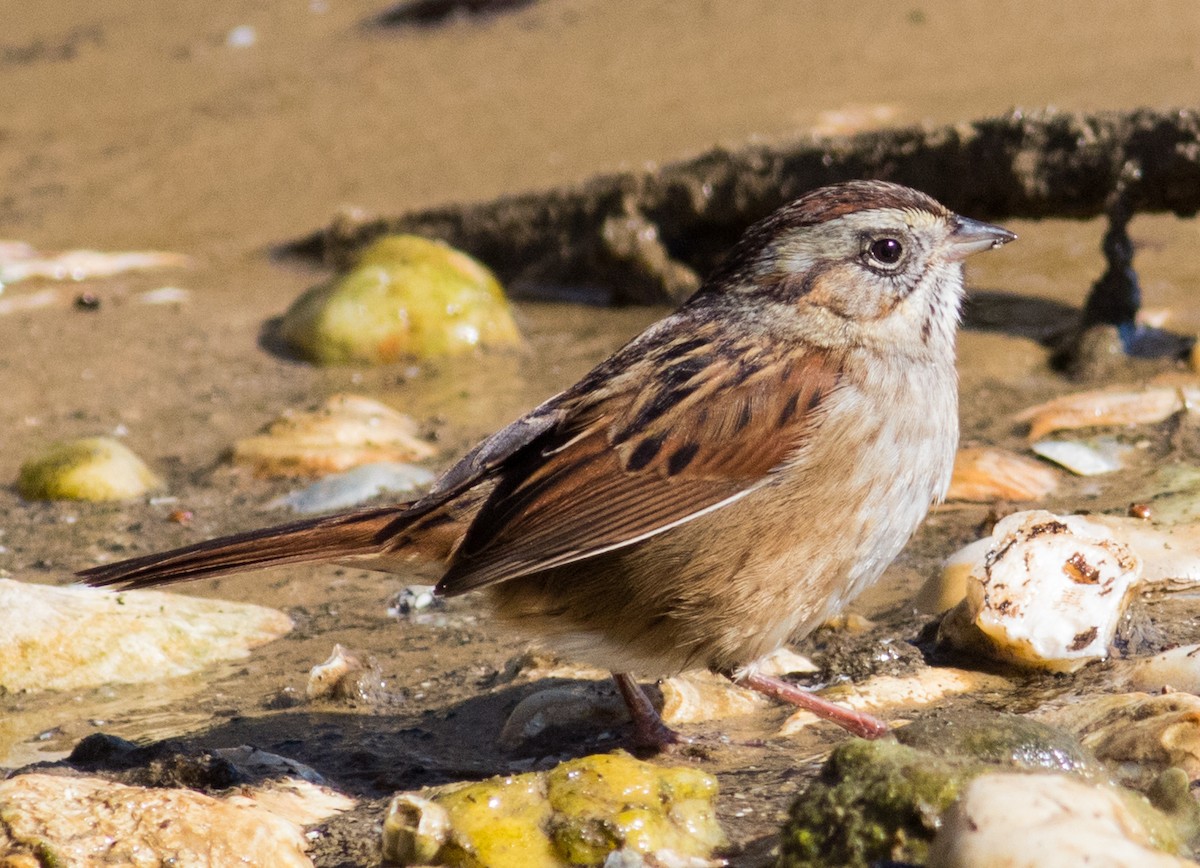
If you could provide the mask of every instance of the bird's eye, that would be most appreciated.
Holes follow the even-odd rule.
[[[901,258],[904,251],[902,243],[894,238],[886,237],[873,240],[868,249],[869,255],[877,262],[886,265],[895,265]]]

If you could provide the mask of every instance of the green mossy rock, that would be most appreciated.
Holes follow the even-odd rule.
[[[17,485],[20,495],[29,500],[75,500],[96,502],[129,500],[161,487],[162,482],[133,452],[120,442],[108,437],[93,437],[55,444],[42,454],[24,463],[20,469]]]
[[[501,286],[491,272],[474,259],[440,242],[409,235],[383,237],[367,248],[350,272],[303,294],[284,315],[278,331],[283,341],[302,357],[319,364],[382,364],[404,359],[428,359],[461,354],[483,348],[519,347],[522,342]]]
[[[1014,714],[969,712],[925,718],[897,731],[896,740],[850,740],[834,750],[818,778],[794,802],[781,835],[779,868],[864,867],[887,861],[923,864],[942,817],[971,780],[985,773],[1004,770],[1067,775],[1091,785],[1114,790],[1145,829],[1150,842],[1167,852],[1175,852],[1195,833],[1197,811],[1176,776],[1165,775],[1151,802],[1138,793],[1110,783],[1105,768],[1069,732]]]

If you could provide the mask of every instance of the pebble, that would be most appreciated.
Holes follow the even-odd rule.
[[[162,487],[162,480],[135,454],[121,442],[109,437],[92,437],[55,444],[21,465],[17,485],[20,495],[29,500],[75,500],[96,502],[130,500]]]
[[[284,313],[279,329],[282,340],[304,359],[320,364],[384,364],[409,359],[422,360],[463,354],[483,347],[514,348],[523,344],[500,283],[481,263],[441,242],[409,235],[383,237],[366,249],[352,271],[305,293]]]
[[[385,494],[411,495],[432,483],[435,474],[416,465],[394,462],[376,462],[359,466],[347,471],[327,476],[304,488],[275,499],[265,506],[269,509],[287,508],[299,514],[311,514],[351,508]]]

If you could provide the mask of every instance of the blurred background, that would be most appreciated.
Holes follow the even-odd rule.
[[[445,201],[476,200],[578,180],[599,172],[682,158],[720,144],[922,122],[945,123],[1045,105],[1080,111],[1192,104],[1200,84],[1200,10],[1186,0],[1079,0],[1050,4],[1014,0],[844,3],[780,0],[542,0],[493,16],[453,18],[429,25],[379,23],[394,6],[369,0],[285,0],[277,2],[125,0],[102,4],[30,0],[10,8],[0,45],[0,233],[49,246],[155,246],[221,256],[253,250],[320,226],[342,207],[387,214]]]

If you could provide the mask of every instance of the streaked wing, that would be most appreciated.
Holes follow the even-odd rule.
[[[528,449],[513,453],[498,473],[497,484],[481,508],[438,587],[442,593],[455,594],[585,558],[642,540],[734,501],[760,486],[802,442],[820,416],[820,404],[838,383],[838,365],[823,351],[772,350],[755,340],[712,341],[701,338],[681,344],[663,346],[634,361],[643,368],[622,373],[615,367],[610,384],[577,392],[573,404],[565,404],[567,418]]]

